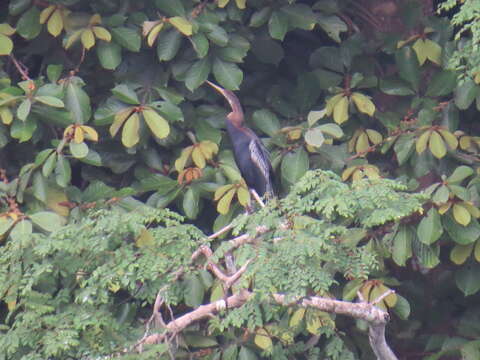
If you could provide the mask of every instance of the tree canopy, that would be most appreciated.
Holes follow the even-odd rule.
[[[473,1],[443,1],[435,8],[432,1],[267,0],[161,0],[149,1],[11,0],[0,3],[0,333],[0,359],[95,359],[106,356],[139,359],[372,359],[478,359],[480,355],[479,300],[480,274],[480,138],[476,121],[480,107],[479,6]],[[277,196],[263,207],[255,203],[236,166],[224,123],[229,105],[206,84],[207,79],[238,94],[247,122],[268,148],[275,175]],[[256,208],[252,214],[244,213],[249,202]]]

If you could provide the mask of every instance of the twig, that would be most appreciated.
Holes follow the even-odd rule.
[[[375,305],[379,303],[385,298],[391,294],[395,293],[395,291],[391,289],[388,290],[388,291],[384,293],[372,302],[370,303],[373,305]]]
[[[27,80],[32,81],[28,74],[28,68],[25,66],[24,66],[18,62],[13,54],[8,55],[14,64],[17,70],[21,75],[23,80]]]
[[[208,239],[214,239],[218,237],[227,232],[233,228],[233,224],[231,223],[230,223],[218,231],[213,234],[209,236],[208,235]]]
[[[259,196],[257,192],[256,193],[255,189],[250,189],[250,191],[254,198],[261,207],[264,208],[265,206],[264,202],[262,200]]]

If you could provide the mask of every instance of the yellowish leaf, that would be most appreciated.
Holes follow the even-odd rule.
[[[82,35],[84,31],[85,30],[77,30],[70,35],[66,41],[64,47],[67,49],[69,49]]]
[[[383,141],[383,137],[382,136],[378,131],[371,129],[366,129],[366,134],[367,132],[368,137],[373,144],[378,144],[382,142]]]
[[[374,104],[369,97],[363,94],[358,92],[354,92],[351,96],[352,99],[355,104],[355,105],[359,111],[368,115],[372,117],[376,109]]]
[[[474,244],[462,245],[456,244],[450,253],[450,260],[457,265],[460,265],[464,263],[468,258],[471,254],[473,249]]]
[[[471,137],[469,136],[462,136],[460,139],[459,143],[460,147],[462,150],[466,150],[470,148],[472,144]]]
[[[456,222],[464,226],[466,226],[470,223],[471,219],[471,215],[469,211],[463,206],[459,204],[454,204],[453,207],[453,215]]]
[[[438,209],[439,214],[442,215],[446,213],[450,208],[452,204],[451,202],[447,202],[447,203],[441,205]]]
[[[226,7],[230,0],[219,0],[217,1],[218,7],[222,8]]]
[[[217,210],[219,213],[224,215],[227,214],[230,208],[230,205],[233,198],[236,193],[235,189],[232,188],[232,189],[227,192],[219,201],[217,204]]]
[[[39,19],[40,24],[45,24],[49,18],[56,8],[56,6],[54,5],[49,5],[49,6],[42,10],[40,14]]]
[[[159,33],[162,29],[164,24],[162,23],[160,23],[153,27],[153,28],[148,34],[147,38],[147,42],[148,46],[152,47]]]
[[[117,282],[114,282],[110,284],[109,287],[108,287],[111,292],[115,293],[119,291],[121,287],[120,286]]]
[[[53,13],[48,21],[47,26],[48,32],[55,37],[56,37],[62,32],[64,25],[63,18],[61,12],[62,11],[58,9],[53,12]]]
[[[146,107],[142,113],[143,116],[149,128],[156,137],[161,139],[165,138],[169,135],[170,131],[170,127],[168,123],[162,116],[152,109]]]
[[[91,48],[95,45],[95,38],[92,30],[90,29],[85,29],[82,33],[81,37],[81,41],[83,45],[87,50]]]
[[[109,129],[109,131],[112,137],[114,137],[127,118],[129,118],[133,111],[133,108],[129,107],[129,108],[124,109],[119,112],[115,114],[113,123],[111,125]]]
[[[335,122],[339,124],[341,124],[348,120],[349,115],[348,112],[349,101],[347,97],[346,96],[342,96],[339,100],[334,107],[333,112],[333,117]]]
[[[441,57],[442,49],[439,44],[429,39],[425,40],[424,50],[426,55],[429,60],[438,65],[441,65]]]
[[[245,9],[246,7],[246,0],[235,0],[236,2],[237,7],[240,9]]]
[[[420,66],[424,64],[427,59],[427,50],[425,45],[425,41],[420,38],[416,40],[416,41],[412,47],[416,54],[418,59]]]
[[[250,203],[250,195],[249,190],[243,187],[239,187],[237,190],[237,196],[239,201],[241,205],[245,207],[246,206]]]
[[[96,25],[101,24],[101,16],[99,14],[95,14],[90,18],[89,23],[91,25]]]
[[[432,132],[431,130],[426,130],[428,131],[425,131],[417,138],[416,143],[416,152],[419,154],[423,153],[426,150],[428,141]]]
[[[316,315],[313,316],[309,318],[307,316],[307,325],[306,327],[308,332],[309,332],[314,335],[319,335],[319,329],[322,325],[320,318]]]
[[[345,181],[351,176],[356,169],[356,166],[352,166],[345,169],[342,174],[342,180]]]
[[[429,148],[431,152],[435,157],[439,159],[444,157],[446,155],[447,151],[445,144],[438,132],[434,131],[432,131],[429,141]]]
[[[438,131],[442,136],[449,147],[453,150],[455,150],[458,146],[458,141],[455,135],[453,134],[449,131],[445,129],[439,129]]]
[[[263,350],[265,350],[269,349],[273,347],[273,344],[271,339],[267,331],[263,328],[259,328],[256,333],[256,335],[254,339],[255,344],[260,348]]]
[[[99,39],[104,41],[109,42],[111,41],[111,35],[109,31],[103,27],[99,26],[93,26],[93,28],[92,29],[95,35],[95,37]]]
[[[305,314],[306,309],[304,308],[299,308],[294,312],[289,321],[289,326],[291,327],[295,327],[299,325],[303,319]]]
[[[14,34],[16,30],[7,23],[3,23],[1,24],[0,25],[0,34],[7,35],[5,36],[10,36]]]
[[[95,129],[89,126],[81,125],[80,127],[83,131],[87,139],[94,141],[98,141],[98,134]]]
[[[227,184],[229,185],[224,185],[216,189],[214,196],[214,200],[217,201],[228,191],[234,187],[234,185],[232,184]]]
[[[357,154],[363,153],[367,151],[369,147],[369,144],[367,134],[364,132],[363,132],[358,136],[355,149]]]
[[[197,145],[195,145],[193,150],[192,153],[192,159],[195,165],[200,168],[202,169],[203,168],[206,166],[206,161],[204,156],[199,146]]]
[[[475,244],[474,252],[474,256],[477,262],[480,262],[480,242],[478,239]]]
[[[152,246],[154,243],[154,238],[150,231],[148,229],[144,228],[141,232],[139,236],[135,239],[135,242],[136,246],[140,248],[148,246]]]
[[[175,169],[179,172],[183,170],[192,153],[193,149],[193,146],[190,146],[182,150],[180,157],[175,161]]]
[[[6,125],[10,125],[12,123],[13,119],[13,115],[11,111],[8,107],[0,107],[0,117],[2,121],[2,123]]]
[[[472,203],[468,202],[462,202],[462,204],[469,212],[473,217],[478,218],[480,217],[480,210],[475,206]]]
[[[78,144],[84,142],[84,133],[81,127],[79,126],[75,128],[74,138],[74,142]]]
[[[7,307],[10,312],[15,310],[17,302],[15,301],[17,300],[10,300],[12,301],[7,301]]]
[[[133,113],[128,119],[125,123],[122,132],[122,142],[125,146],[129,148],[135,146],[139,141],[139,127],[140,121],[139,117],[137,113]]]
[[[187,36],[191,36],[193,32],[193,27],[191,23],[186,19],[182,17],[177,16],[169,19],[170,24],[183,34]]]
[[[344,93],[340,93],[336,95],[327,100],[325,110],[327,115],[330,116],[333,112],[335,105],[344,97]]]

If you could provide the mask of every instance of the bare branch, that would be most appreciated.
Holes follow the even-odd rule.
[[[250,189],[250,191],[254,198],[261,207],[264,208],[265,206],[264,202],[262,200],[259,196],[257,192],[253,189]]]
[[[218,237],[232,229],[233,227],[232,223],[230,223],[218,231],[213,234],[209,236],[208,235],[208,239],[214,239]]]
[[[390,289],[388,291],[384,293],[376,299],[370,303],[373,305],[375,305],[379,303],[385,298],[391,294],[394,294],[395,292],[394,290]]]

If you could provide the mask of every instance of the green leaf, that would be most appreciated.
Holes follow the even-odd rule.
[[[195,308],[202,304],[203,299],[205,290],[203,284],[197,275],[191,274],[185,275],[184,288],[185,288],[184,292],[185,304],[190,307]]]
[[[317,127],[319,129],[324,133],[338,139],[342,137],[343,137],[344,133],[340,126],[336,124],[332,123],[327,123],[329,124],[323,124]]]
[[[396,235],[395,236],[393,242],[392,258],[397,265],[401,266],[405,266],[406,262],[412,255],[412,242],[413,234],[410,227],[404,225],[400,225]]]
[[[56,181],[58,185],[62,187],[66,187],[70,183],[71,177],[71,169],[69,161],[66,159],[64,155],[58,154],[57,159],[55,170]]]
[[[96,52],[99,60],[102,67],[108,70],[115,70],[120,64],[122,60],[121,47],[117,44],[112,42],[108,42],[100,41],[96,48]]]
[[[247,347],[243,346],[241,346],[239,354],[237,360],[258,360],[258,358],[252,350]]]
[[[36,96],[34,99],[37,101],[42,103],[46,105],[58,108],[62,108],[65,106],[62,100],[55,97],[49,96]]]
[[[400,77],[412,85],[415,90],[418,90],[421,76],[420,75],[420,71],[418,59],[415,53],[411,47],[405,46],[398,50],[395,54],[396,63],[399,70]]]
[[[464,294],[466,296],[472,295],[476,293],[480,290],[480,278],[478,274],[480,270],[480,264],[473,264],[471,265],[463,266],[455,272],[455,281],[457,286]]]
[[[16,16],[20,14],[26,10],[30,5],[31,4],[31,0],[15,0],[9,2],[8,7],[11,16]]]
[[[344,21],[337,16],[333,15],[326,16],[321,13],[317,14],[317,21],[319,26],[326,32],[328,36],[336,42],[339,43],[341,42],[340,33],[348,31],[348,28]]]
[[[130,51],[135,52],[139,52],[141,45],[141,38],[140,33],[136,30],[131,28],[123,27],[118,27],[110,29],[113,40],[118,44]]]
[[[447,202],[449,198],[450,192],[447,186],[443,185],[436,190],[432,199],[433,200],[435,204],[439,205],[443,204]]]
[[[185,342],[190,346],[197,348],[205,348],[218,346],[218,342],[216,341],[214,337],[210,336],[211,337],[193,334],[185,334],[184,339],[185,337]]]
[[[181,0],[171,0],[167,1],[161,0],[155,0],[155,6],[162,11],[165,15],[172,16],[185,16],[186,12],[183,4]]]
[[[286,180],[289,185],[294,184],[305,174],[309,167],[309,160],[307,152],[301,147],[292,152],[289,152],[283,157],[281,165],[281,171],[282,179]]]
[[[472,243],[476,241],[480,236],[480,225],[476,219],[471,219],[470,223],[466,226],[461,225],[456,222],[451,215],[448,214],[442,217],[442,223],[444,228],[447,232],[452,240],[459,244],[463,245],[467,245]]]
[[[200,210],[199,204],[200,200],[199,193],[193,187],[189,187],[185,194],[183,198],[183,209],[185,213],[186,216],[190,219],[196,219]]]
[[[262,26],[267,23],[267,22],[271,16],[272,11],[272,7],[265,6],[254,12],[250,19],[249,27],[258,27]]]
[[[211,70],[211,63],[209,57],[205,57],[197,61],[193,64],[187,72],[185,78],[185,84],[188,89],[193,92],[197,88],[206,81]]]
[[[260,109],[262,110],[257,110],[253,113],[252,117],[252,121],[256,127],[266,134],[270,136],[274,136],[278,132],[280,128],[280,122],[278,118],[274,113],[269,110],[265,109]]]
[[[27,240],[31,237],[32,231],[32,222],[28,220],[24,219],[24,220],[19,221],[13,228],[9,234],[12,240],[17,241],[23,241]]]
[[[205,57],[208,53],[209,49],[209,42],[205,35],[201,33],[198,33],[190,37],[193,47],[196,52],[198,57],[201,58]]]
[[[132,88],[125,84],[120,84],[116,86],[111,90],[116,97],[123,102],[128,104],[135,105],[139,104],[139,100],[136,93]]]
[[[243,72],[236,64],[223,61],[217,58],[213,62],[213,73],[217,82],[223,87],[229,90],[238,90],[240,85],[243,80]]]
[[[169,19],[169,23],[184,35],[187,36],[191,36],[193,31],[192,24],[186,19],[182,17],[177,16]]]
[[[278,40],[283,41],[285,35],[288,30],[288,16],[284,12],[278,11],[274,11],[271,16],[268,23],[269,31],[271,37]]]
[[[133,113],[128,119],[125,123],[122,132],[122,143],[128,148],[135,146],[139,141],[139,131],[140,121],[139,117],[137,113]]]
[[[10,135],[14,138],[19,140],[19,142],[23,142],[27,141],[31,139],[34,133],[37,128],[37,122],[29,118],[25,121],[14,121],[10,129]]]
[[[17,33],[26,39],[31,40],[35,38],[40,34],[42,27],[41,23],[39,18],[40,12],[36,6],[32,6],[31,8],[24,13],[19,19],[16,26]]]
[[[393,310],[402,320],[407,320],[410,314],[411,310],[411,308],[409,302],[405,298],[398,294],[396,294],[397,298],[397,300]]]
[[[447,179],[447,183],[452,184],[460,184],[463,180],[472,175],[473,175],[474,171],[471,167],[463,165],[458,167],[454,170],[454,171]]]
[[[13,219],[4,217],[0,217],[0,236],[2,236],[8,232],[12,226],[14,222]]]
[[[73,81],[69,81],[66,87],[65,102],[65,107],[69,110],[73,117],[75,123],[80,124],[87,123],[91,116],[91,108],[90,99],[87,93],[78,85]]]
[[[47,66],[47,76],[50,82],[55,83],[57,82],[60,77],[63,70],[63,65],[59,64],[51,64]]]
[[[260,61],[267,64],[271,64],[278,65],[284,56],[284,51],[282,46],[278,42],[278,41],[266,39],[256,39],[252,42],[252,52],[258,59]]]
[[[289,24],[294,27],[297,27],[304,30],[312,30],[317,22],[317,17],[313,12],[310,6],[303,4],[294,4],[290,5],[284,6],[281,9],[287,16]]]
[[[88,155],[89,149],[85,142],[77,143],[73,141],[72,140],[69,144],[69,148],[71,153],[75,158],[80,159],[85,157]]]
[[[56,152],[54,152],[48,157],[42,167],[42,173],[44,177],[48,178],[53,171],[56,165],[57,156]]]
[[[471,215],[469,211],[463,206],[460,204],[455,203],[453,206],[453,216],[456,222],[464,226],[466,226],[470,223],[471,219]]]
[[[479,92],[480,87],[471,79],[469,78],[456,88],[455,93],[455,103],[460,110],[466,110],[472,103],[475,99]]]
[[[169,61],[173,59],[177,53],[180,47],[182,40],[182,35],[175,29],[170,29],[168,30],[162,31],[159,35],[157,39],[157,56],[160,61]]]
[[[33,176],[32,185],[33,195],[39,200],[45,203],[47,200],[47,185],[45,177],[39,172],[35,172]]]
[[[316,127],[317,128],[312,128],[307,130],[304,137],[307,144],[308,144],[315,147],[319,147],[324,143],[325,139],[322,131],[320,128]]]
[[[448,70],[444,70],[435,74],[432,78],[428,85],[425,95],[429,97],[437,97],[449,95],[455,88],[457,84],[457,73],[454,71]]]
[[[440,221],[440,217],[437,210],[435,208],[431,208],[428,212],[426,216],[421,220],[417,228],[417,236],[419,241],[427,245],[430,245],[437,241],[443,233],[443,228]]]
[[[395,79],[381,79],[379,84],[380,90],[386,94],[396,96],[403,96],[414,95],[415,91],[410,88],[404,81]]]
[[[5,35],[4,35],[0,33],[0,56],[4,55],[8,55],[12,52],[13,48],[13,43],[11,39]]]
[[[209,23],[207,27],[206,35],[210,41],[217,45],[221,47],[223,47],[227,45],[229,41],[229,37],[226,31],[221,27],[217,25]]]
[[[65,218],[62,217],[53,212],[41,211],[29,216],[34,225],[48,232],[52,232],[60,229],[66,222]]]
[[[17,116],[20,120],[25,121],[30,113],[31,107],[32,104],[30,99],[26,98],[28,99],[24,99],[20,104],[17,110]]]

